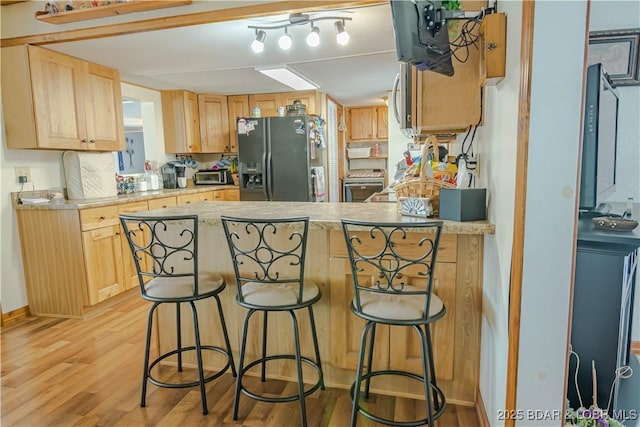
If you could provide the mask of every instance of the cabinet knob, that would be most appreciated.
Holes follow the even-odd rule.
[[[83,143],[87,143],[87,139],[82,139],[81,142]]]
[[[95,139],[91,139],[90,138],[89,143],[95,144],[96,140],[95,142]]]
[[[101,221],[105,220],[107,218],[104,216],[100,216],[99,219]]]
[[[190,204],[192,202],[190,201],[186,201],[186,204]]]
[[[167,206],[166,205],[162,205],[162,208],[167,208]]]
[[[115,235],[116,236],[120,236],[120,232],[116,232]]]

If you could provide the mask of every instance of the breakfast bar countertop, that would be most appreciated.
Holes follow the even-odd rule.
[[[224,202],[206,202],[195,204],[149,211],[149,215],[166,215],[195,214],[199,215],[201,223],[215,226],[221,224],[220,215],[253,218],[271,218],[309,216],[311,229],[337,230],[341,229],[340,220],[344,218],[366,221],[385,222],[403,222],[407,223],[434,220],[438,218],[424,218],[403,216],[399,214],[395,203],[323,203],[301,202],[228,201]],[[495,225],[485,220],[481,221],[460,222],[444,220],[443,232],[455,234],[495,234]]]

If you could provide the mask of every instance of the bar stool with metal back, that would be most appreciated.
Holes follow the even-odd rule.
[[[351,306],[352,313],[366,321],[362,334],[355,381],[351,391],[352,405],[351,426],[356,426],[357,415],[361,414],[378,423],[397,426],[416,426],[426,424],[433,426],[435,420],[443,413],[445,406],[445,395],[437,385],[432,348],[430,325],[444,316],[446,310],[442,301],[433,292],[433,276],[442,225],[441,221],[395,223],[376,223],[342,219],[342,226],[351,266],[354,290],[354,296]],[[360,405],[361,385],[364,381],[364,398],[368,399],[371,378],[386,375],[402,376],[423,382],[424,387],[426,411],[426,418],[417,420],[399,421],[382,418]],[[420,339],[422,375],[392,368],[385,370],[372,371],[376,324],[413,327]],[[363,375],[365,355],[367,359],[366,372]]]
[[[238,304],[248,310],[244,320],[232,419],[237,420],[240,395],[242,393],[253,399],[266,402],[287,402],[299,400],[303,427],[307,425],[305,406],[305,398],[319,388],[324,389],[324,381],[312,305],[321,299],[321,291],[315,283],[304,280],[304,273],[309,217],[278,219],[251,219],[222,216],[221,219],[229,247],[236,279]],[[251,368],[261,364],[261,381],[266,381],[266,362],[283,359],[295,360],[298,383],[298,390],[297,394],[281,397],[274,397],[258,394],[247,389],[243,383],[243,376]],[[293,324],[294,354],[267,355],[268,316],[270,312],[287,312]],[[246,350],[249,320],[255,312],[263,312],[262,349],[261,357],[245,365]],[[308,312],[315,355],[315,361],[301,355],[298,322],[295,311],[306,308]],[[305,391],[302,367],[303,363],[315,368],[319,379]]]
[[[142,298],[153,303],[149,310],[148,315],[141,400],[141,407],[145,407],[147,381],[159,387],[182,388],[199,386],[201,395],[202,411],[204,415],[208,413],[205,384],[224,374],[230,366],[233,376],[237,376],[219,294],[224,290],[226,285],[223,277],[218,274],[199,271],[198,254],[198,215],[164,216],[119,215],[120,219],[132,253],[138,276]],[[174,303],[176,307],[176,329],[177,341],[176,348],[161,355],[150,362],[150,350],[153,316],[157,308],[163,303]],[[210,345],[202,345],[200,340],[199,323],[195,301],[213,297],[216,301],[226,348]],[[187,352],[195,352],[198,379],[194,381],[178,382],[170,382],[158,379],[160,372],[152,373],[154,367],[162,362],[169,362],[174,354],[178,372],[183,370],[183,354]],[[184,346],[182,340],[180,307],[182,303],[187,303],[191,309],[194,332],[194,345]],[[227,364],[220,370],[207,377],[204,376],[202,350],[217,352],[227,358]]]

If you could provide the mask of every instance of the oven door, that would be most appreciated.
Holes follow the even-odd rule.
[[[363,202],[374,193],[381,192],[384,188],[384,181],[372,181],[368,182],[364,181],[344,181],[343,201],[348,202]]]

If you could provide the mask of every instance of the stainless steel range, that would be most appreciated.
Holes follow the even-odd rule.
[[[385,175],[384,171],[373,169],[360,169],[358,170],[352,170],[348,171],[347,175],[344,179],[343,188],[343,201],[348,202],[363,202],[374,193],[382,191],[385,186]]]

